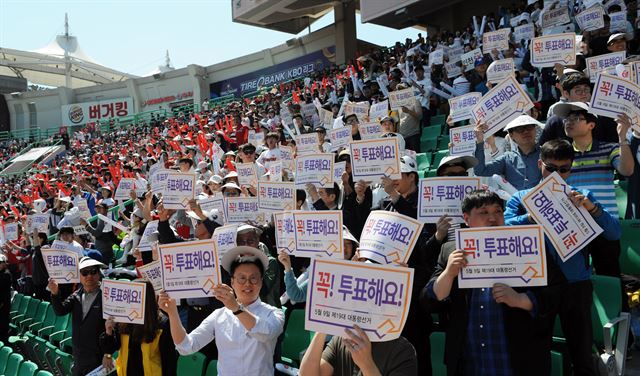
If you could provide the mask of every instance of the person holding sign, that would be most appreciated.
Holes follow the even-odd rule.
[[[85,226],[85,229],[95,238],[95,247],[102,254],[102,259],[107,265],[110,264],[114,256],[113,247],[116,238],[111,229],[105,232],[106,222],[98,217],[95,229],[90,223],[83,219],[80,220],[81,224]],[[108,206],[103,201],[99,201],[96,207],[96,212],[104,216],[108,216]]]
[[[144,316],[145,320],[144,324],[128,324],[122,323],[116,324],[113,317],[109,317],[105,322],[105,330],[100,336],[100,346],[105,352],[110,353],[119,352],[115,364],[115,369],[118,376],[150,375],[175,376],[177,368],[177,355],[171,335],[168,318],[159,311],[153,286],[150,282],[146,281],[145,311]],[[113,369],[113,362],[109,359],[103,362],[103,366],[108,370]]]
[[[169,318],[172,337],[179,353],[183,355],[194,353],[215,339],[219,355],[217,370],[220,376],[242,375],[273,376],[273,356],[277,339],[284,329],[284,315],[280,309],[261,302],[259,296],[264,271],[268,266],[267,257],[258,249],[241,245],[226,252],[222,260],[222,266],[231,276],[231,286],[224,284],[217,285],[214,289],[216,299],[225,305],[216,310],[194,330],[187,334],[180,321],[175,299],[170,298],[165,292],[160,293],[158,302],[161,309],[166,312]]]
[[[503,284],[496,284],[491,288],[459,289],[457,282],[459,273],[466,263],[464,250],[455,249],[455,241],[443,244],[435,272],[423,292],[423,299],[430,310],[444,312],[450,318],[446,328],[445,357],[444,361],[447,366],[447,373],[451,375],[548,375],[550,370],[550,349],[534,332],[534,316],[536,312],[536,298],[530,289],[515,289]],[[504,226],[504,202],[496,193],[485,191],[475,191],[466,195],[462,203],[462,209],[465,223],[469,227]]]
[[[268,162],[278,161],[282,159],[282,155],[280,150],[278,144],[280,137],[278,133],[274,132],[269,132],[265,137],[265,143],[268,149],[262,152],[258,158],[257,162],[263,165]]]
[[[484,132],[487,126],[479,123],[476,127],[476,144],[475,157],[479,163],[474,167],[474,171],[477,176],[491,176],[495,174],[502,175],[517,189],[521,189],[530,188],[538,184],[541,178],[540,172],[536,165],[539,158],[539,148],[536,143],[536,127],[542,125],[538,121],[525,114],[523,114],[510,122],[506,125],[505,130],[518,147],[516,151],[508,151],[491,161],[485,161],[484,140]]]
[[[592,291],[591,276],[591,269],[587,262],[588,258],[587,248],[563,262],[551,241],[545,235],[545,246],[549,268],[558,265],[564,277],[559,280],[550,277],[546,293],[550,298],[551,305],[549,314],[545,315],[547,333],[547,340],[551,341],[552,331],[556,315],[559,315],[573,365],[575,374],[586,375],[597,375],[591,360],[591,346],[593,339],[591,320]],[[538,165],[544,179],[555,172],[566,181],[570,178],[575,151],[571,144],[565,140],[552,140],[542,146]],[[604,231],[602,235],[608,239],[617,240],[620,236],[620,227],[617,219],[605,210],[590,191],[572,188],[568,196],[575,205],[584,207]],[[523,190],[515,193],[509,201],[505,213],[505,217],[507,225],[522,225],[535,223],[522,202],[524,196],[531,190]],[[617,254],[615,249],[605,249],[609,254]]]
[[[399,120],[398,131],[406,144],[406,148],[415,151],[416,153],[420,153],[420,140],[421,124],[423,115],[422,106],[418,99],[414,98],[411,105],[405,106],[401,106],[398,112]],[[403,85],[397,85],[396,90],[401,90],[407,87]],[[404,144],[399,139],[400,149],[404,151]],[[428,103],[428,93],[426,102]]]
[[[51,293],[51,303],[55,314],[59,316],[71,314],[73,355],[74,363],[72,372],[73,376],[83,376],[104,363],[103,361],[111,360],[111,353],[100,348],[98,337],[103,332],[105,323],[102,314],[102,296],[100,292],[100,282],[102,278],[101,268],[107,268],[104,264],[89,257],[83,257],[79,263],[80,279],[81,287],[63,301],[60,297],[58,284],[54,279],[49,280],[48,288]]]
[[[402,134],[396,133],[396,128],[395,119],[390,116],[386,116],[380,120],[380,124],[382,129],[382,133],[381,137],[396,137],[398,140],[398,146],[401,153],[404,153],[405,147],[405,140]]]

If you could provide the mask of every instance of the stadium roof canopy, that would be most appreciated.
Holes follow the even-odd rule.
[[[65,86],[71,88],[77,88],[122,81],[135,76],[100,65],[88,56],[81,48],[76,37],[68,34],[68,23],[65,15],[65,34],[57,36],[49,45],[34,51],[24,51],[0,47],[0,75],[15,76],[27,79],[31,83],[42,85],[57,87]]]

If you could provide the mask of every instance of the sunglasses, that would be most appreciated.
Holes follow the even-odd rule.
[[[94,268],[90,268],[92,269],[85,269],[80,271],[80,273],[82,276],[95,275],[98,273],[98,269]]]
[[[550,172],[551,173],[558,171],[560,173],[567,173],[571,171],[571,166],[567,167],[566,166],[560,167],[555,166],[551,165],[548,165],[543,162],[544,163],[542,163],[546,171]]]

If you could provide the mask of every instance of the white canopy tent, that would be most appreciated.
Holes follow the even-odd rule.
[[[121,81],[137,77],[132,75],[114,70],[99,64],[92,60],[81,48],[76,37],[68,34],[68,22],[65,15],[65,35],[59,35],[48,45],[40,49],[31,52],[0,47],[0,75],[15,76],[24,78],[33,83],[47,86],[76,88]]]

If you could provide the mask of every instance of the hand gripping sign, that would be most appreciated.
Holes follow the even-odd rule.
[[[258,207],[260,211],[267,212],[291,210],[295,210],[296,206],[296,189],[294,183],[286,182],[258,182]]]
[[[345,127],[341,127],[329,130],[326,134],[331,141],[332,150],[337,150],[340,148],[347,148],[352,141],[353,141],[351,131],[351,126]]]
[[[364,257],[384,265],[389,264],[407,263],[417,240],[422,230],[423,224],[412,218],[396,213],[379,210],[371,212],[366,221],[361,235],[359,248],[360,256]]]
[[[449,154],[452,156],[468,155],[473,157],[476,146],[476,140],[475,125],[471,125],[467,126],[450,128],[450,141],[451,145],[449,148]]]
[[[362,180],[369,181],[383,177],[388,177],[391,179],[398,179],[401,177],[400,168],[400,155],[397,138],[395,136],[386,138],[369,140],[355,141],[350,145],[351,153],[352,172],[354,181]]]
[[[152,251],[152,246],[148,240],[149,236],[157,230],[159,222],[158,220],[154,220],[149,222],[146,226],[140,241],[139,242],[138,247],[141,252]]]
[[[599,73],[606,73],[615,74],[615,70],[617,65],[622,63],[626,57],[626,51],[619,52],[615,52],[597,56],[588,58],[586,60],[586,70],[591,82],[595,82]]]
[[[307,257],[326,256],[341,259],[343,258],[342,221],[342,211],[328,211],[296,211],[292,212],[294,227],[295,248],[293,250],[293,254],[297,257]]]
[[[135,191],[137,187],[136,186],[137,179],[131,178],[122,178],[119,182],[116,192],[113,198],[119,201],[125,201],[130,199],[130,193],[133,189]]]
[[[454,122],[465,120],[472,118],[472,110],[475,105],[479,102],[482,97],[482,94],[477,92],[473,92],[466,94],[452,98],[448,100],[450,108],[450,112],[451,120]]]
[[[590,104],[590,112],[594,114],[613,118],[617,118],[621,114],[627,114],[631,120],[632,126],[636,131],[640,132],[640,86],[628,80],[608,74],[600,74],[595,85]]]
[[[491,32],[487,32],[483,33],[482,37],[483,41],[482,50],[484,54],[488,54],[492,52],[493,49],[497,49],[499,51],[509,50],[509,37],[511,30],[510,28],[504,28]]]
[[[296,158],[295,184],[296,188],[303,189],[307,184],[311,183],[320,188],[329,188],[333,187],[333,172],[334,154],[330,153],[321,153],[317,154],[307,154]]]
[[[79,268],[78,270],[79,255],[74,251],[64,249],[42,248],[41,250],[45,266],[50,277],[60,284],[71,283],[79,283]]]
[[[563,33],[543,36],[534,38],[530,45],[531,59],[531,64],[537,68],[552,67],[557,63],[564,65],[574,65],[576,62],[576,42],[574,33]]]
[[[35,229],[37,232],[41,232],[48,233],[49,229],[49,220],[50,214],[46,213],[47,214],[33,214],[28,216],[27,223],[27,231],[30,235]]]
[[[512,287],[531,286],[547,286],[546,259],[542,226],[536,225],[528,225],[526,226],[510,226],[469,228],[456,230],[456,248],[464,252],[467,264],[460,272],[458,276],[458,284],[460,288],[490,288],[496,283],[503,283]]]
[[[113,316],[115,322],[138,324],[144,324],[146,289],[146,284],[141,282],[131,282],[106,279],[101,283],[103,318],[106,319]]]
[[[352,328],[356,324],[366,333],[372,342],[390,341],[399,337],[405,324],[410,306],[414,270],[410,268],[398,267],[324,258],[315,258],[310,265],[309,283],[307,293],[307,307],[305,313],[305,329],[332,335],[344,336],[344,328]]]
[[[188,204],[190,200],[194,199],[195,193],[195,189],[196,175],[191,173],[169,172],[167,176],[165,188],[163,194],[163,206],[167,209],[188,209]]]
[[[257,223],[264,222],[264,213],[259,210],[258,197],[227,197],[224,201],[226,206],[225,209],[225,213],[226,223],[241,223],[253,221]]]
[[[480,178],[474,177],[435,177],[420,180],[419,189],[418,219],[426,223],[436,223],[441,216],[445,215],[452,218],[452,223],[463,223],[461,204],[463,199],[467,193],[480,189]]]
[[[236,163],[236,168],[238,175],[238,180],[241,187],[249,188],[251,186],[256,188],[258,180],[258,175],[255,163]]]
[[[507,123],[533,107],[533,103],[528,95],[522,88],[513,76],[509,76],[503,81],[494,87],[482,97],[480,101],[472,110],[473,117],[476,122],[485,123],[489,129],[485,132],[484,137],[489,137],[504,127]]]
[[[415,101],[415,94],[413,88],[409,88],[390,92],[389,95],[389,102],[392,110],[399,110],[403,106],[411,106]]]
[[[209,297],[214,296],[213,287],[221,283],[219,257],[213,239],[159,245],[159,254],[162,265],[163,288],[173,299],[186,298]]]
[[[514,61],[511,57],[506,59],[498,60],[492,62],[487,69],[486,73],[487,81],[495,84],[496,83],[500,82],[509,76],[515,75],[515,66]]]
[[[536,222],[542,225],[545,233],[564,262],[576,254],[603,231],[584,207],[577,208],[568,197],[571,188],[555,171],[523,197],[523,204]]]

